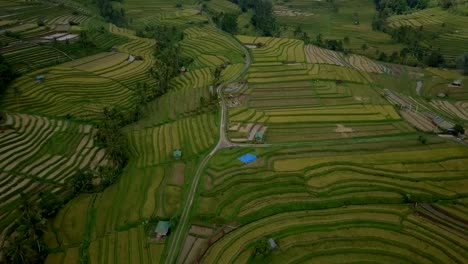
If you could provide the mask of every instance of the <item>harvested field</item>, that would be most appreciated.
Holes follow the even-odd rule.
[[[433,124],[432,121],[420,113],[415,112],[407,110],[401,110],[400,113],[404,119],[418,129],[422,131],[431,132],[435,132],[435,133],[439,132],[439,130],[436,125]]]
[[[434,100],[430,102],[430,105],[439,110],[452,117],[456,119],[460,119],[464,121],[468,121],[468,102],[464,102],[458,101],[460,102],[451,103],[450,101],[440,100]]]

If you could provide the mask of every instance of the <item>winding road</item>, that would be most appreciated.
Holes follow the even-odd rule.
[[[250,54],[246,48],[236,41],[245,53],[245,62],[243,68],[231,79],[221,84],[217,87],[217,91],[221,110],[219,126],[219,139],[217,144],[207,156],[201,162],[197,169],[190,185],[190,190],[186,199],[182,213],[179,222],[178,226],[172,235],[172,239],[169,251],[168,252],[165,263],[171,264],[176,263],[178,250],[184,240],[189,215],[192,208],[200,178],[205,167],[209,161],[219,149],[234,146],[234,144],[229,141],[226,135],[227,109],[223,94],[224,87],[228,84],[236,81],[247,71],[250,66],[251,62]]]

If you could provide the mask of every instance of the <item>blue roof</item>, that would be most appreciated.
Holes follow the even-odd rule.
[[[168,233],[170,226],[170,222],[168,221],[159,221],[155,230],[157,234],[158,233],[166,235]]]
[[[238,160],[239,160],[244,163],[247,164],[252,162],[256,160],[258,158],[255,155],[248,153],[238,158]]]

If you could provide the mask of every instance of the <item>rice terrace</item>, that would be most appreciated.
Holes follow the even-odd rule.
[[[49,264],[108,263],[279,263],[468,263],[468,0],[27,0],[0,0],[0,263],[45,263]]]

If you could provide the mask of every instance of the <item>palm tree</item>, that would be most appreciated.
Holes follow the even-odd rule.
[[[13,234],[5,243],[3,249],[5,253],[5,257],[8,263],[36,263],[40,262],[40,255],[32,246],[30,242],[24,235],[17,234]]]

